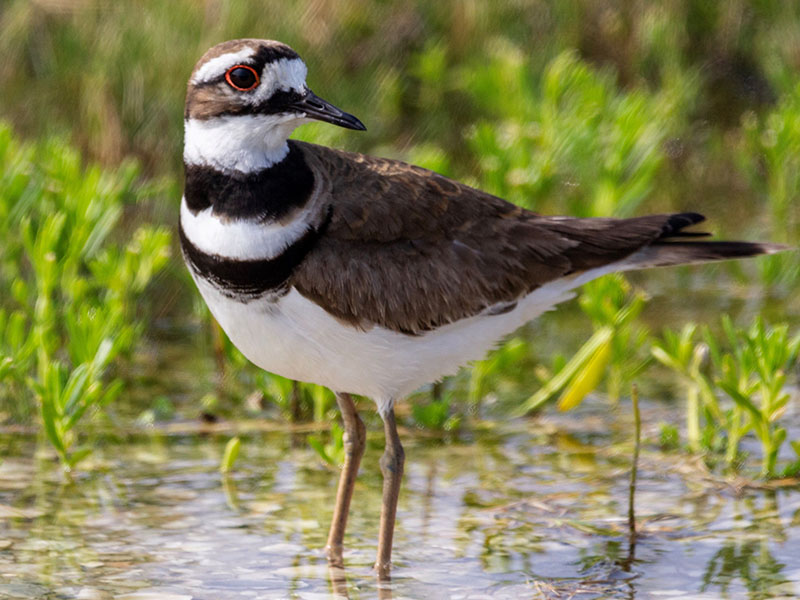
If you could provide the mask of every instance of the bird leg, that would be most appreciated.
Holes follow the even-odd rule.
[[[336,399],[342,416],[344,427],[343,442],[345,453],[345,458],[339,481],[335,507],[326,547],[326,552],[329,562],[333,565],[339,567],[343,566],[342,552],[344,535],[353,491],[366,441],[366,429],[356,410],[355,405],[350,395],[345,393],[336,393]]]
[[[391,553],[398,498],[402,479],[405,454],[397,432],[394,411],[392,407],[383,416],[385,435],[385,450],[380,461],[380,465],[383,476],[383,496],[378,543],[378,550],[375,568],[378,573],[379,579],[388,579],[391,565]]]

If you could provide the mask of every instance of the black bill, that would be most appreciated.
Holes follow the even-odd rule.
[[[304,96],[291,104],[291,107],[299,112],[303,112],[310,118],[326,122],[346,128],[356,130],[366,130],[365,126],[359,119],[352,115],[341,110],[335,106],[319,97],[308,89]]]

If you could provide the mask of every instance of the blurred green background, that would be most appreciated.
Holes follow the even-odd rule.
[[[174,237],[182,179],[182,113],[186,79],[198,57],[212,44],[235,37],[271,37],[292,45],[308,63],[311,89],[364,121],[369,131],[358,134],[322,124],[302,127],[295,137],[348,149],[399,158],[431,168],[541,212],[592,216],[692,210],[712,216],[711,230],[724,236],[798,243],[800,233],[800,3],[777,0],[672,0],[334,1],[265,2],[254,0],[211,1],[5,0],[0,5],[0,131],[0,287],[0,414],[5,422],[30,423],[37,410],[64,461],[74,454],[70,432],[87,412],[116,425],[173,418],[176,409],[190,415],[259,415],[271,398],[283,411],[323,419],[334,404],[322,390],[301,388],[251,369],[211,324],[179,259]],[[686,320],[713,323],[712,331],[720,332],[719,312],[731,312],[745,326],[757,313],[796,324],[798,267],[795,253],[747,263],[663,272],[647,281],[657,297],[618,342],[639,358],[628,370],[630,357],[612,357],[612,398],[648,358],[649,332],[666,325],[677,328]],[[513,404],[530,395],[565,364],[550,353],[572,354],[588,336],[589,324],[574,304],[536,326],[537,345],[526,334],[417,406],[411,416],[419,422],[452,427],[453,410],[446,398],[466,395],[476,402],[493,391]],[[612,291],[594,290],[600,299],[619,294],[618,310],[631,292],[623,280]],[[673,292],[691,287],[691,301],[672,298]],[[584,301],[585,311],[599,329],[603,322]]]
[[[323,125],[306,127],[298,135],[324,143],[417,161],[539,210],[629,214],[646,200],[647,208],[737,211],[735,225],[788,237],[797,224],[790,203],[797,183],[784,176],[788,190],[771,189],[774,171],[796,167],[798,83],[800,64],[800,5],[768,0],[636,2],[565,1],[337,2],[330,1],[268,2],[242,1],[109,2],[82,0],[5,0],[0,15],[0,113],[25,139],[60,134],[88,159],[115,167],[124,157],[137,157],[145,174],[180,182],[182,109],[185,81],[195,61],[212,44],[234,37],[271,37],[293,45],[308,62],[311,88],[365,120],[369,132],[356,135]],[[170,202],[158,202],[160,220],[175,212]]]

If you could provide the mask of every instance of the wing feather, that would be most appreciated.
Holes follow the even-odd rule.
[[[495,305],[514,302],[549,281],[577,272],[618,261],[657,240],[703,219],[698,214],[654,215],[630,219],[583,219],[541,216],[432,172],[397,161],[375,158],[308,144],[299,144],[315,175],[324,179],[332,208],[332,218],[324,236],[294,272],[291,283],[303,295],[324,307],[328,312],[353,325],[366,328],[375,325],[410,334],[418,334],[479,313]]]

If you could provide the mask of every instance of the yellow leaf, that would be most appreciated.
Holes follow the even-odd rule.
[[[598,348],[586,363],[582,371],[574,377],[559,399],[557,406],[560,411],[570,410],[578,406],[585,396],[597,387],[601,380],[611,357],[611,337],[607,342]]]
[[[227,442],[222,460],[220,466],[221,473],[226,474],[230,472],[238,456],[241,443],[239,437],[233,437]]]

